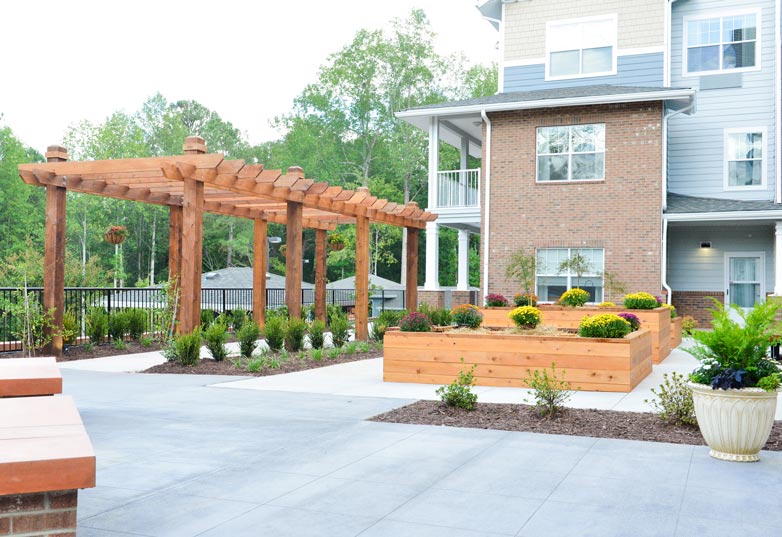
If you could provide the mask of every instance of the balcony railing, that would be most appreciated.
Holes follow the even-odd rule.
[[[456,207],[479,207],[480,203],[479,188],[480,190],[480,169],[469,169],[465,170],[438,171],[438,200],[437,207],[441,208]]]

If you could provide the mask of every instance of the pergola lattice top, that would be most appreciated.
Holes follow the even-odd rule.
[[[420,229],[438,216],[420,209],[415,203],[399,204],[372,196],[367,188],[350,190],[305,178],[303,169],[291,166],[287,171],[265,169],[262,164],[247,164],[242,160],[227,160],[219,153],[207,154],[204,142],[194,137],[187,140],[184,155],[161,157],[69,162],[67,153],[63,148],[51,147],[46,156],[49,162],[19,165],[19,174],[25,183],[38,186],[60,186],[71,191],[158,205],[181,206],[183,202],[184,179],[191,179],[204,184],[204,210],[213,213],[251,219],[260,219],[283,224],[287,223],[286,208],[288,201],[301,203],[304,211],[302,224],[306,227],[331,230],[338,224],[355,222],[355,216],[366,216],[373,222]]]

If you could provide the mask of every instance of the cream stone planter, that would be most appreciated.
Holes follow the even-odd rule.
[[[767,441],[774,421],[778,395],[777,391],[769,392],[759,388],[747,388],[726,390],[714,389],[707,385],[689,382],[693,395],[695,410],[700,430],[710,450],[710,456],[718,459],[737,462],[754,462],[759,460],[758,454]]]

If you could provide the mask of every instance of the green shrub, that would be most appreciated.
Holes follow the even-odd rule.
[[[288,313],[288,309],[286,305],[282,305],[275,308],[269,309],[266,310],[266,318],[267,320],[273,317],[277,317],[282,318],[287,321],[288,317],[289,317]]]
[[[284,343],[287,326],[287,322],[283,317],[275,315],[266,320],[264,333],[266,342],[269,348],[272,352],[276,352],[280,350]]]
[[[460,371],[457,378],[450,384],[446,386],[442,386],[436,390],[436,393],[446,405],[464,409],[469,411],[473,410],[478,398],[477,394],[473,393],[471,389],[474,384],[474,372],[477,365],[473,365],[467,372],[463,370]],[[464,358],[460,360],[464,365]]]
[[[227,357],[227,351],[225,347],[225,344],[228,338],[227,327],[220,322],[213,322],[203,332],[203,336],[206,347],[211,357],[217,362],[222,361]]]
[[[331,320],[334,315],[345,315],[340,305],[332,304],[327,304],[327,324],[330,329]]]
[[[412,312],[400,320],[399,326],[401,331],[406,332],[431,332],[431,322],[427,316],[419,312]]]
[[[260,356],[249,359],[247,363],[246,368],[248,372],[254,373],[258,372],[262,370],[265,364],[266,360],[264,356]]]
[[[174,337],[173,344],[173,355],[175,360],[182,366],[194,366],[199,363],[200,357],[201,342],[202,340],[200,326],[189,334],[181,334]]]
[[[310,358],[315,361],[320,361],[323,359],[324,353],[324,349],[322,348],[314,348],[310,353]]]
[[[214,322],[215,318],[215,313],[213,310],[203,309],[200,312],[200,322],[202,330],[205,330],[208,326]]]
[[[581,320],[578,331],[579,337],[608,338],[623,338],[632,331],[631,323],[615,314],[611,313],[606,313],[590,317],[585,317]]]
[[[541,317],[540,310],[533,306],[519,306],[508,313],[508,318],[513,321],[517,327],[527,329],[536,327],[541,321]]]
[[[372,323],[370,332],[369,336],[373,341],[382,342],[384,339],[386,331],[387,333],[388,326],[376,319]]]
[[[300,318],[291,318],[288,323],[285,333],[285,346],[288,351],[297,352],[304,346],[304,340],[307,330],[307,325],[305,321]]]
[[[231,311],[231,321],[234,331],[240,330],[244,325],[247,318],[247,311],[240,309],[235,309]]]
[[[86,330],[90,341],[93,345],[97,345],[103,342],[107,334],[109,318],[105,311],[101,308],[93,308],[88,311],[86,319]]]
[[[148,324],[148,320],[146,311],[136,308],[126,310],[128,329],[128,333],[131,338],[136,341],[139,341],[143,335],[147,330]]]
[[[450,313],[451,313],[452,321],[457,325],[461,327],[476,328],[480,326],[483,320],[483,315],[477,307],[471,304],[463,304],[453,308]]]
[[[398,326],[401,318],[408,314],[407,310],[383,310],[380,314],[372,323],[372,329],[370,335],[371,339],[378,342],[382,342],[388,327],[394,326]]]
[[[355,342],[356,344],[356,352],[361,353],[367,353],[371,351],[372,347],[370,343],[362,341],[358,341],[360,342]]]
[[[261,335],[261,331],[257,323],[251,319],[245,319],[244,324],[239,329],[236,334],[239,341],[240,351],[240,355],[246,358],[251,358],[253,353],[257,348],[259,339]]]
[[[79,331],[77,316],[72,310],[66,310],[63,315],[63,342],[66,344],[72,344],[76,342]]]
[[[538,297],[533,293],[518,293],[514,295],[513,300],[514,305],[518,307],[521,306],[537,306]]]
[[[650,404],[655,412],[664,420],[679,425],[696,425],[697,421],[695,413],[692,391],[688,385],[685,375],[672,372],[670,378],[667,373],[663,374],[663,383],[658,387],[659,392],[652,387],[651,391],[656,397],[644,402]]]
[[[152,345],[153,339],[149,336],[142,336],[140,340],[140,343],[143,348],[148,348]]]
[[[348,341],[349,337],[350,324],[345,314],[338,314],[331,317],[330,322],[330,326],[332,337],[332,343],[335,348],[340,348]]]
[[[356,353],[358,349],[357,342],[353,341],[346,343],[342,348],[342,352],[347,355],[352,355]]]
[[[693,332],[697,329],[698,325],[698,321],[693,317],[689,315],[687,315],[682,318],[682,331],[685,336],[692,336]]]
[[[324,322],[316,319],[310,325],[308,329],[310,344],[313,349],[322,349],[324,345],[324,334],[326,326]]]
[[[560,304],[571,307],[582,307],[590,300],[590,293],[580,288],[572,288],[561,295],[558,301]]]
[[[342,353],[342,349],[339,347],[333,347],[329,349],[328,349],[326,353],[327,358],[330,359],[335,359],[340,357]]]
[[[116,312],[110,315],[109,316],[107,326],[107,333],[113,341],[123,340],[128,330],[128,318],[124,311],[122,312]]]
[[[417,311],[428,318],[432,326],[449,326],[451,323],[451,314],[449,310],[445,309],[432,308],[426,304],[421,304]]]
[[[624,297],[624,307],[631,309],[656,309],[659,305],[656,298],[649,293],[639,292],[640,293],[629,294]]]
[[[113,340],[113,345],[115,349],[120,350],[125,350],[127,346],[126,346],[125,342],[121,339],[117,339]]]
[[[534,407],[541,416],[553,416],[559,412],[564,408],[564,404],[570,399],[572,389],[570,383],[565,380],[565,372],[563,369],[558,377],[555,367],[555,363],[551,363],[551,376],[546,369],[533,371],[527,370],[528,376],[523,380],[533,391]],[[524,402],[529,402],[526,398]]]

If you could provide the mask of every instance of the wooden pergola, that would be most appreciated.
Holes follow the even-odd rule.
[[[375,197],[364,187],[354,191],[305,178],[302,168],[292,167],[286,171],[265,169],[262,164],[247,164],[242,160],[227,160],[219,153],[209,154],[203,138],[192,136],[185,139],[183,155],[94,161],[69,161],[66,148],[51,145],[46,152],[46,162],[19,165],[19,175],[25,183],[46,188],[46,227],[43,308],[54,310],[54,325],[61,328],[64,311],[64,276],[66,192],[70,191],[170,207],[169,276],[178,278],[180,288],[179,331],[187,333],[200,324],[202,259],[202,215],[207,212],[254,220],[253,316],[263,327],[266,307],[267,222],[286,224],[286,302],[291,316],[300,316],[303,263],[302,233],[304,227],[316,229],[315,292],[315,317],[326,320],[326,277],[327,233],[339,224],[356,224],[356,339],[368,339],[369,261],[369,222],[395,225],[408,228],[406,287],[406,304],[417,305],[418,231],[438,216],[420,209],[415,202],[399,204]],[[48,349],[54,354],[62,354],[62,339],[55,335]]]

